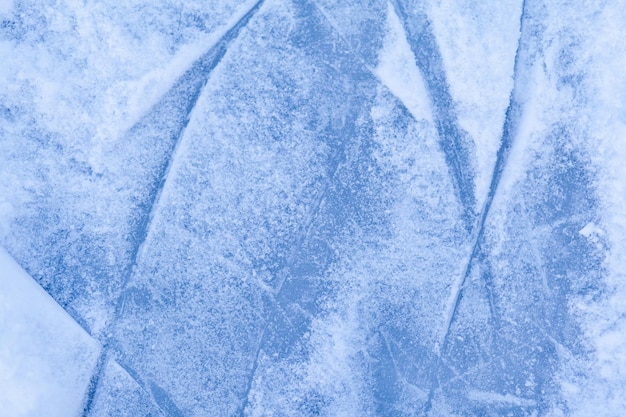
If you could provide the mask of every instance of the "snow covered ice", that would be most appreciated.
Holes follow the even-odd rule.
[[[4,250],[0,250],[0,342],[0,401],[3,415],[38,415],[57,416],[78,415],[81,409],[84,395],[99,354],[98,342],[92,338],[25,272],[15,262]]]
[[[0,5],[0,416],[620,416],[626,408],[626,88],[625,2],[517,0],[475,2],[470,0],[240,0],[148,2],[9,0]]]

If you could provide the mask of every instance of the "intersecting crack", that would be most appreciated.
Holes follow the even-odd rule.
[[[500,147],[497,153],[496,161],[490,183],[488,194],[481,212],[478,224],[472,240],[472,250],[460,280],[455,286],[454,293],[442,336],[435,351],[440,351],[444,349],[447,343],[450,331],[450,327],[456,316],[458,307],[466,281],[472,270],[475,259],[481,256],[483,238],[485,230],[485,225],[504,170],[507,163],[514,139],[518,131],[518,126],[522,110],[522,104],[519,100],[519,94],[517,90],[521,87],[518,82],[521,63],[520,51],[523,47],[524,23],[526,12],[526,0],[523,0],[520,21],[520,33],[514,67],[514,85],[510,96],[509,103],[506,113]]]
[[[458,122],[453,100],[446,77],[443,60],[432,28],[432,24],[426,15],[419,11],[410,16],[398,0],[391,0],[394,8],[403,25],[408,41],[425,84],[433,110],[433,115],[439,138],[439,143],[444,154],[456,193],[463,209],[463,221],[468,232],[472,231],[474,227],[476,214],[476,200],[474,188],[474,172],[470,149],[473,144],[468,133],[463,130]]]
[[[144,213],[134,233],[135,246],[132,250],[129,265],[126,270],[120,294],[115,304],[115,312],[111,322],[114,327],[123,311],[125,300],[125,291],[132,278],[140,258],[143,247],[149,235],[154,216],[158,209],[162,192],[169,177],[170,171],[184,136],[185,131],[198,100],[212,72],[221,61],[231,44],[263,4],[264,0],[258,0],[244,15],[229,28],[219,40],[186,71],[168,92],[163,100],[167,101],[173,91],[184,90],[186,101],[182,116],[170,134],[171,143],[169,149],[169,156],[162,166],[152,187],[147,200],[143,205]],[[105,337],[95,371],[90,382],[84,403],[83,417],[89,416],[94,400],[99,382],[110,353],[109,336]],[[152,383],[149,390],[156,404],[169,416],[178,416],[182,414],[161,388]],[[148,391],[142,382],[133,375],[129,374],[144,390]]]
[[[503,173],[506,167],[515,137],[518,132],[522,109],[519,89],[523,87],[520,82],[520,74],[525,51],[525,23],[527,11],[526,0],[523,0],[520,18],[520,33],[515,58],[513,77],[514,81],[513,88],[510,94],[508,107],[506,112],[500,146],[497,153],[496,161],[490,183],[488,194],[482,209],[472,240],[472,249],[462,274],[453,287],[452,295],[441,337],[434,349],[439,357],[448,344],[452,324],[456,318],[463,291],[467,280],[475,265],[475,261],[483,256],[482,247],[486,221]],[[429,396],[424,408],[424,414],[431,410],[434,393],[439,385],[438,379],[432,381]],[[491,314],[497,313],[494,303],[490,283],[486,283]]]

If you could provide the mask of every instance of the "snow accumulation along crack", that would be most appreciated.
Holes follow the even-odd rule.
[[[234,41],[240,32],[263,4],[263,0],[258,0],[211,48],[194,63],[166,94],[156,106],[168,108],[172,106],[180,113],[170,113],[169,117],[175,119],[170,131],[166,130],[159,131],[159,136],[170,144],[167,160],[156,177],[146,202],[141,205],[144,215],[138,222],[133,240],[135,244],[119,297],[116,303],[115,316],[110,320],[114,327],[124,305],[125,292],[136,267],[137,261],[150,230],[152,220],[167,178],[195,106],[212,71],[219,63],[226,53],[230,43]],[[104,339],[101,354],[87,392],[83,416],[88,417],[90,413],[105,364],[110,360],[110,341]],[[128,374],[145,390],[150,393],[164,415],[177,417],[183,415],[164,391],[153,382],[147,386],[132,371]],[[157,123],[149,114],[129,131],[129,135],[143,135],[142,123]],[[128,370],[128,366],[122,365],[123,368]],[[155,114],[162,114],[157,109]],[[180,103],[180,97],[185,99]]]
[[[276,416],[422,416],[617,417],[626,406],[626,342],[623,298],[625,201],[621,158],[626,125],[622,11],[608,2],[527,0],[218,0],[209,7],[200,0],[118,3],[32,0],[0,4],[0,166],[0,417],[60,416],[245,417]]]
[[[527,58],[527,53],[521,52],[523,48],[528,48],[529,39],[525,39],[526,2],[530,0],[523,0],[519,23],[520,21],[519,37],[515,60],[513,76],[514,82],[507,109],[503,128],[500,147],[498,150],[495,164],[491,179],[487,196],[482,209],[478,214],[478,221],[472,231],[471,252],[459,280],[455,284],[452,289],[451,301],[446,314],[445,322],[441,338],[437,342],[434,351],[439,355],[447,350],[450,334],[450,328],[457,315],[458,308],[466,282],[472,271],[476,266],[475,261],[483,257],[481,246],[485,229],[485,223],[498,188],[502,174],[506,166],[514,139],[518,132],[518,125],[521,115],[523,104],[519,97],[522,92],[518,91],[526,87],[520,84],[520,72],[528,66],[520,61]],[[498,319],[498,315],[493,298],[493,289],[491,283],[486,281],[485,285],[489,294],[488,298],[491,315],[494,321]],[[423,412],[428,413],[432,406],[434,391],[440,383],[438,374],[436,379],[432,381],[432,385]],[[482,279],[487,278],[489,274],[483,274]]]

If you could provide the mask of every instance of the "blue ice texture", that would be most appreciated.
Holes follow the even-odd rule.
[[[13,0],[0,8],[0,54],[8,66],[0,74],[0,246],[6,249],[3,284],[20,293],[12,283],[35,280],[68,315],[44,321],[52,301],[37,301],[36,320],[9,303],[1,335],[23,325],[36,335],[38,323],[74,332],[58,343],[82,343],[85,355],[58,356],[32,335],[37,352],[8,350],[24,364],[31,354],[66,370],[37,381],[38,399],[60,378],[74,378],[65,415],[94,416],[583,416],[588,409],[575,399],[583,390],[591,400],[625,398],[625,380],[603,379],[593,371],[600,346],[587,308],[610,298],[611,257],[617,250],[607,234],[610,205],[602,194],[605,174],[590,136],[597,73],[604,70],[587,35],[609,15],[601,5],[568,5],[540,0],[495,2],[391,0],[219,0],[210,5],[194,0],[178,2],[58,2]],[[6,416],[45,416],[44,404],[20,407],[14,396]],[[0,378],[0,390],[13,386],[24,368]],[[620,399],[601,414],[618,416]],[[405,98],[410,95],[426,106],[417,108]]]

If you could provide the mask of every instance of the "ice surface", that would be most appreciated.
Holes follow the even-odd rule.
[[[187,117],[188,109],[204,80],[204,74],[186,66],[208,50],[239,17],[249,9],[250,3],[224,1],[210,10],[200,10],[201,4],[189,1],[184,8],[168,3],[160,5],[138,2],[122,5],[111,2],[101,2],[88,8],[72,1],[54,8],[32,2],[17,2],[4,18],[1,36],[5,63],[1,81],[2,115],[0,150],[3,157],[1,168],[0,211],[3,215],[0,240],[11,251],[24,267],[58,302],[96,336],[112,316],[116,300],[138,246],[142,227],[178,134]],[[183,30],[172,31],[167,28],[184,23]],[[188,83],[175,82],[178,78],[187,79]]]
[[[0,247],[0,405],[0,415],[19,417],[61,417],[78,415],[82,409],[84,399],[100,349],[99,344],[86,333],[12,258],[4,249]]]
[[[553,416],[620,415],[626,406],[626,363],[624,259],[624,136],[626,132],[623,3],[523,1],[283,0],[154,3],[138,0],[122,5],[111,2],[6,2],[0,8],[0,140],[0,242],[73,318],[81,338],[104,347],[81,360],[51,359],[37,366],[43,370],[66,364],[88,371],[74,400],[84,415],[249,416],[451,416],[474,415]]]
[[[116,416],[143,416],[162,417],[170,414],[165,412],[157,406],[149,393],[139,385],[137,381],[130,376],[127,371],[114,361],[108,360],[103,366],[102,374],[99,380],[97,389],[90,405],[88,415],[101,417]]]
[[[393,226],[393,233],[408,233],[406,244],[415,235],[385,214],[392,209],[403,217],[412,209],[426,213],[443,200],[450,214],[432,213],[434,224],[423,224],[427,242],[414,241],[410,253],[393,247],[388,254],[402,259],[427,244],[447,244],[451,254],[435,263],[454,269],[453,253],[458,242],[458,211],[447,176],[438,174],[445,165],[435,141],[435,128],[416,123],[405,109],[367,69],[354,62],[347,45],[333,44],[334,28],[314,6],[267,4],[254,18],[213,73],[192,115],[161,195],[137,266],[124,296],[115,338],[122,355],[140,375],[148,375],[168,392],[184,414],[199,415],[214,410],[226,415],[241,411],[262,414],[268,407],[263,398],[279,387],[287,390],[278,398],[274,394],[268,401],[288,413],[296,413],[316,396],[322,401],[340,401],[339,392],[304,387],[296,370],[311,367],[308,351],[311,320],[340,300],[344,280],[330,269],[343,268],[353,250],[345,254],[348,245],[371,251],[384,245]],[[424,285],[444,299],[446,283],[429,281]],[[439,238],[433,228],[442,222],[452,231]],[[432,183],[442,186],[420,196],[412,187],[430,187]],[[408,190],[395,197],[393,191],[394,184]],[[187,376],[183,385],[173,376],[182,373]],[[389,131],[401,136],[388,143]],[[406,173],[402,178],[394,171],[401,167]],[[389,300],[406,307],[410,301]],[[169,365],[159,358],[169,356]],[[343,102],[333,100],[341,94]],[[432,320],[442,319],[437,312]]]
[[[387,21],[388,26],[384,42],[379,54],[377,66],[375,72],[381,80],[404,104],[416,120],[426,120],[432,123],[432,110],[423,80],[415,61],[415,57],[407,40],[403,26],[392,5],[388,4]]]
[[[481,206],[486,198],[498,147],[500,143],[505,114],[513,84],[513,76],[515,53],[520,33],[520,17],[523,2],[518,0],[484,2],[468,0],[445,0],[441,1],[426,1],[424,7],[432,20],[433,30],[440,49],[451,94],[454,100],[460,126],[468,132],[475,144],[477,170],[475,180],[477,202]]]

